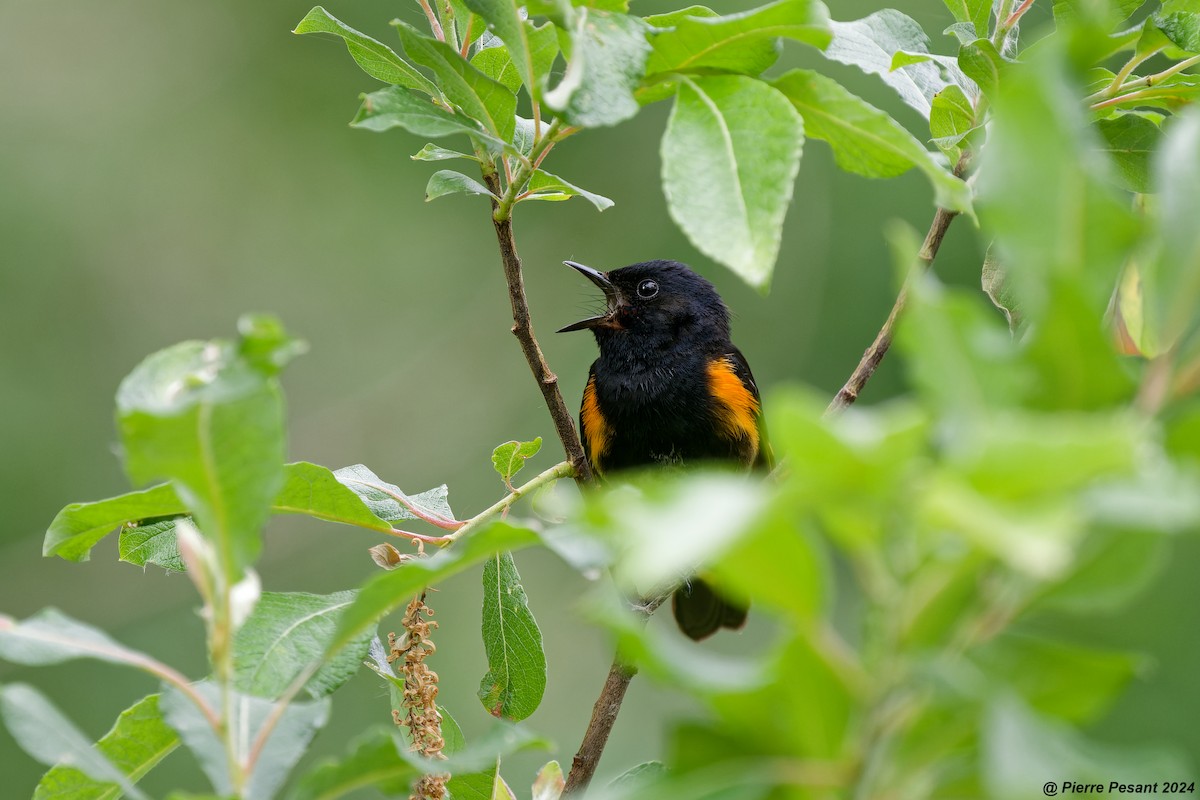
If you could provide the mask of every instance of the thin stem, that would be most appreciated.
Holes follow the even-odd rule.
[[[909,281],[906,280],[898,295],[886,320],[871,345],[864,353],[852,374],[830,403],[826,410],[827,415],[836,413],[853,404],[886,355],[893,341],[895,327],[906,303]],[[918,256],[924,269],[929,268],[934,260],[949,227],[958,212],[938,208],[934,216]],[[971,153],[965,149],[954,170],[955,176],[961,178],[969,165]]]
[[[557,139],[561,125],[556,119],[546,133],[535,142],[529,162],[522,164],[503,192],[494,166],[485,163],[482,170],[485,184],[498,199],[492,199],[492,214],[514,321],[512,332],[517,337],[528,364],[538,384],[577,483],[586,484],[592,480],[592,472],[583,450],[572,413],[568,410],[558,385],[558,378],[550,369],[534,333],[528,302],[525,292],[521,261],[517,250],[511,217],[513,204],[534,170],[534,164]]]
[[[442,27],[428,1],[429,0],[418,0],[429,22],[431,30],[435,37],[440,41],[445,42],[445,35]]]
[[[300,672],[276,702],[268,716],[264,721],[253,743],[243,766],[244,774],[248,776],[252,774],[258,759],[270,736],[290,704],[321,666],[323,662],[319,659],[313,661]]]
[[[992,42],[998,52],[1003,53],[1004,49],[1003,45],[1010,29],[1005,26],[1005,22],[1011,17],[1013,0],[1001,0],[1000,5],[996,13],[996,25],[992,37]]]
[[[514,489],[502,499],[478,514],[456,531],[440,539],[437,543],[442,545],[449,544],[468,535],[498,514],[504,513],[518,500],[543,486],[564,478],[574,477],[574,468],[570,461],[564,461],[544,471],[523,485]]]
[[[1164,48],[1157,48],[1151,51],[1144,53],[1135,52],[1118,72],[1110,84],[1103,89],[1085,98],[1085,102],[1092,103],[1118,94],[1126,81],[1135,69],[1147,60],[1160,52]]]
[[[581,744],[573,760],[561,795],[565,798],[586,790],[594,774],[615,722],[632,678],[638,673],[636,665],[626,662],[618,652],[611,666],[600,694],[596,702]],[[645,598],[632,607],[639,616],[642,626],[669,596],[669,592],[655,597]]]
[[[1154,96],[1154,92],[1144,91],[1130,91],[1139,89],[1146,90],[1183,71],[1195,65],[1200,64],[1200,54],[1180,62],[1158,73],[1140,78],[1123,84],[1113,92],[1104,91],[1109,94],[1127,92],[1125,94],[1095,103],[1089,107],[1093,110],[1099,110],[1134,100]],[[1096,95],[1086,98],[1091,101]]]
[[[1033,4],[1036,0],[1024,0],[1020,6],[1005,20],[1004,25],[1005,31],[1010,30],[1020,19],[1024,14]]]
[[[447,530],[456,530],[463,526],[465,522],[448,518],[421,508],[417,505],[406,495],[392,490],[383,485],[357,480],[349,479],[347,481],[371,488],[390,497],[398,502],[417,518],[435,526]],[[413,534],[401,531],[401,535],[412,536]]]
[[[474,24],[475,17],[471,15],[468,20],[466,29],[464,33],[460,54],[464,59],[468,57],[469,48],[470,48],[472,28]]]

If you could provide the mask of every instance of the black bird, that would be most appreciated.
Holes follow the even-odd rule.
[[[747,468],[768,465],[768,449],[763,439],[760,395],[746,359],[730,340],[729,310],[711,283],[678,261],[656,260],[631,265],[605,273],[571,261],[563,262],[583,274],[605,293],[606,313],[565,326],[559,332],[591,329],[601,354],[592,365],[584,391],[580,419],[583,448],[591,466],[597,474],[650,465],[675,465],[711,461],[735,462]],[[692,578],[673,593],[672,610],[681,630],[693,640],[701,640],[723,627],[742,628],[748,610],[724,599],[700,578]]]

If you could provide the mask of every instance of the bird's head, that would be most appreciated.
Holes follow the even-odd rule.
[[[563,262],[580,272],[603,291],[607,306],[604,312],[564,327],[559,332],[591,329],[601,345],[615,337],[631,336],[676,339],[684,336],[698,340],[727,341],[729,336],[729,312],[712,284],[682,263],[664,260],[639,263],[606,272],[602,272],[572,261]]]

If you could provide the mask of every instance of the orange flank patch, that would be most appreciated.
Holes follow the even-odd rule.
[[[710,392],[717,405],[717,420],[724,434],[730,439],[746,439],[752,444],[751,453],[757,453],[759,445],[759,435],[757,417],[760,411],[760,403],[737,375],[731,362],[725,358],[720,358],[709,363],[707,371]]]
[[[601,462],[610,444],[611,432],[607,421],[604,417],[597,400],[593,377],[590,377],[584,390],[581,414],[582,431],[589,460],[593,469],[598,472],[602,471]]]

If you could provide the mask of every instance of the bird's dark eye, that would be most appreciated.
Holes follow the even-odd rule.
[[[645,299],[653,297],[659,292],[659,285],[653,280],[648,279],[642,281],[638,284],[637,291],[638,296]]]

